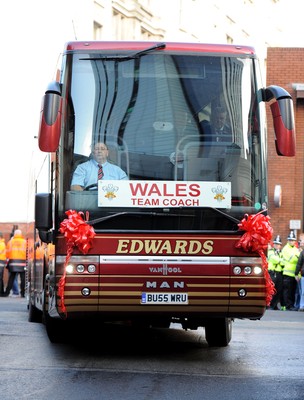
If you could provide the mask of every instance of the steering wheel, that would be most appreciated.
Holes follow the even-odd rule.
[[[96,190],[97,192],[98,188],[98,184],[97,183],[93,183],[95,184],[92,184],[84,188],[84,191],[90,191],[90,190],[94,191]]]

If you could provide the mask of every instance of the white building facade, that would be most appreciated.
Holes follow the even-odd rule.
[[[266,50],[268,46],[279,46],[283,45],[284,29],[284,21],[280,9],[282,0],[149,0],[70,0],[70,12],[73,16],[70,22],[73,26],[74,39],[81,40],[134,40],[171,41],[244,44],[254,46],[262,59],[266,57]]]

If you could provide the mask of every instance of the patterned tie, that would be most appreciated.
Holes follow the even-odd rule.
[[[101,180],[102,179],[104,175],[103,170],[103,168],[101,164],[98,164],[99,169],[98,170],[98,180]]]

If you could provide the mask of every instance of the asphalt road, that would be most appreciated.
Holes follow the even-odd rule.
[[[43,325],[27,322],[26,300],[19,298],[0,298],[0,347],[1,351],[0,384],[0,400],[26,399],[39,400],[49,399],[64,400],[114,400],[118,399],[155,400],[205,399],[212,400],[304,400],[304,313],[296,312],[267,311],[261,321],[236,320],[233,325],[233,336],[230,345],[225,348],[209,348],[205,340],[203,328],[196,331],[183,331],[179,325],[171,325],[171,329],[156,330],[136,330],[118,325],[95,328],[93,332],[85,327],[81,333],[71,333],[70,343],[61,344],[50,344]]]

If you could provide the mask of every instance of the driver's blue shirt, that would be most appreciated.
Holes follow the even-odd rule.
[[[98,178],[98,168],[99,170],[98,163],[93,159],[85,162],[77,166],[77,167],[73,175],[71,185],[79,185],[85,188],[93,184],[97,184]],[[102,180],[127,180],[128,178],[127,174],[119,167],[115,165],[108,162],[102,163],[103,170],[103,176]]]

